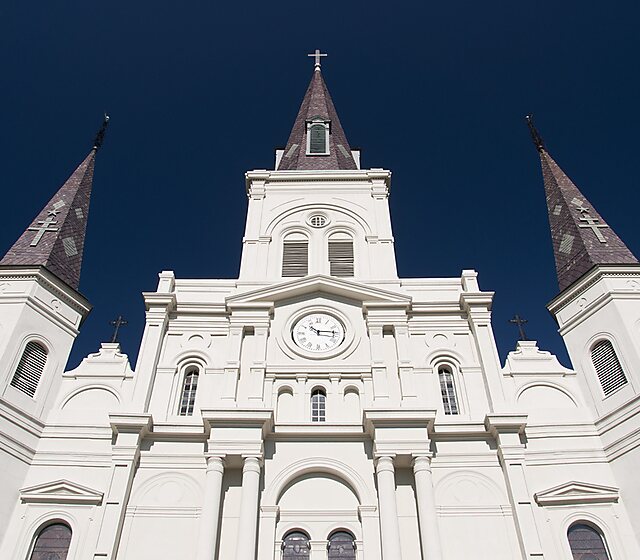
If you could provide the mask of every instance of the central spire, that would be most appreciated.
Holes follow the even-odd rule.
[[[323,78],[320,66],[320,57],[327,55],[318,50],[310,56],[315,57],[315,66],[311,81],[304,97],[277,170],[348,170],[357,169],[352,153],[329,92]]]

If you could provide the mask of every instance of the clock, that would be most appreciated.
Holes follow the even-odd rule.
[[[320,312],[314,312],[306,315],[297,320],[293,325],[292,330],[292,336],[294,344],[304,350],[315,354],[319,354],[332,351],[342,344],[345,339],[345,329],[343,323],[331,314]]]

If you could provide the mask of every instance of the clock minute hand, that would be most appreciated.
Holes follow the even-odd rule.
[[[326,336],[322,333],[328,333],[328,335],[333,336],[335,335],[335,331],[331,331],[317,330],[316,333],[320,336]]]

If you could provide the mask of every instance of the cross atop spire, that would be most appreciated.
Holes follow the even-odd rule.
[[[78,290],[92,187],[95,156],[103,140],[108,118],[105,114],[105,119],[91,151],[35,218],[29,226],[0,261],[0,266],[43,266],[74,289]]]
[[[595,266],[601,265],[639,264],[637,259],[554,160],[548,153],[540,135],[533,124],[531,116],[527,116],[526,120],[536,147],[540,155],[557,274],[560,289],[564,290]]]
[[[315,70],[319,71],[321,67],[321,57],[325,57],[328,55],[325,53],[321,53],[319,49],[316,49],[314,53],[306,55],[310,57],[315,57],[315,61],[314,68]]]

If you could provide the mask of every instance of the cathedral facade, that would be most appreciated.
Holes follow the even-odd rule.
[[[75,369],[65,370],[70,350],[91,305],[78,291],[95,160],[101,140],[0,261],[0,558],[22,560],[467,560],[630,560],[640,558],[640,391],[640,264],[550,155],[532,125],[532,132],[541,162],[560,291],[549,306],[567,346],[574,369],[564,368],[554,356],[523,339],[501,364],[491,325],[492,292],[480,290],[476,271],[466,269],[456,278],[398,278],[389,208],[390,170],[360,167],[360,153],[350,147],[317,62],[285,149],[277,150],[274,169],[246,172],[248,210],[238,279],[182,279],[161,271],[156,291],[145,292],[146,322],[135,368],[116,343],[104,343]]]

